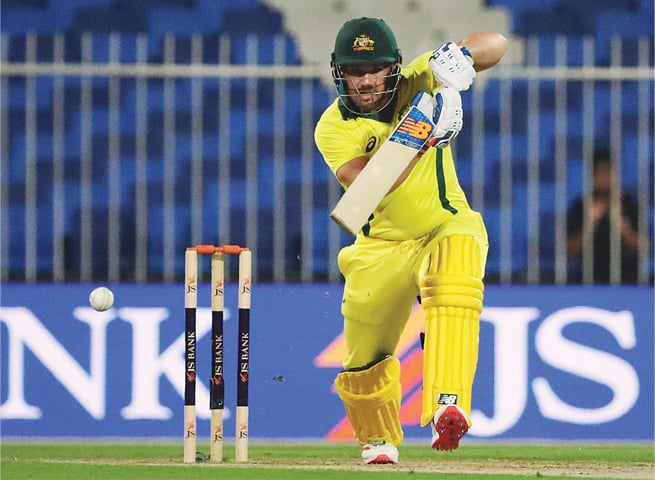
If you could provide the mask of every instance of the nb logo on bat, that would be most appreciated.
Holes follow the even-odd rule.
[[[397,129],[397,133],[410,136],[419,139],[424,140],[428,138],[432,132],[433,128],[432,124],[428,122],[420,120],[416,120],[411,118],[407,118]]]

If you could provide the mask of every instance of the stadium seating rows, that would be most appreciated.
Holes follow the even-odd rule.
[[[136,62],[138,34],[148,33],[148,62],[164,62],[166,34],[176,34],[175,62],[191,62],[193,35],[201,34],[204,41],[203,62],[218,62],[220,37],[229,34],[233,43],[231,63],[248,64],[246,41],[250,33],[266,36],[284,35],[286,63],[300,63],[292,35],[285,31],[281,15],[258,0],[219,2],[211,0],[7,0],[3,2],[2,31],[9,35],[7,60],[19,62],[28,59],[24,33],[37,31],[37,61],[52,61],[55,33],[64,32],[66,41],[65,60],[74,62],[86,58],[79,41],[86,31],[94,33],[89,52],[94,61],[104,62],[109,59],[107,44],[111,31],[121,32],[120,61]],[[570,41],[567,62],[579,62],[583,35],[593,34],[597,41],[595,64],[606,65],[610,62],[606,51],[613,35],[622,36],[626,65],[637,64],[636,39],[645,35],[651,39],[648,59],[653,60],[653,25],[644,18],[653,18],[653,4],[646,0],[545,0],[531,2],[520,0],[489,0],[487,4],[509,9],[515,34],[540,37],[540,58],[543,65],[555,65],[553,42],[556,35],[565,35]],[[80,205],[79,173],[80,125],[87,121],[93,122],[92,155],[98,162],[91,172],[92,190],[99,193],[93,200],[99,219],[106,217],[107,207],[98,200],[106,197],[107,169],[96,166],[107,158],[109,135],[107,87],[100,80],[93,84],[93,110],[88,118],[81,118],[79,80],[67,81],[64,90],[67,112],[64,144],[66,200],[73,210]],[[36,84],[38,135],[35,144],[39,176],[53,173],[47,155],[52,149],[52,84],[42,80]],[[189,82],[177,82],[176,125],[181,162],[174,176],[185,179],[189,176],[192,111],[188,100]],[[13,132],[10,152],[24,152],[28,141],[24,127],[25,84],[15,77],[8,82],[8,123]],[[148,131],[148,200],[156,205],[162,202],[164,140],[160,131]],[[120,115],[121,156],[133,159],[136,140],[134,81],[120,84],[125,106]],[[527,178],[526,154],[526,121],[519,121],[522,111],[514,111],[512,151],[516,157],[511,165],[516,195],[524,195]],[[486,131],[496,135],[485,143],[487,176],[498,179],[500,164],[498,118],[500,103],[492,91],[486,104]],[[271,181],[272,155],[260,155],[259,214],[270,216],[275,200]],[[19,153],[11,163],[9,196],[12,206],[10,212],[16,219],[24,196],[25,168]],[[127,180],[119,186],[124,193],[123,245],[127,248],[135,243],[134,217],[127,212],[135,194],[134,175],[124,175]],[[515,209],[513,240],[518,248],[512,260],[518,272],[525,267],[527,237],[525,211]],[[176,249],[183,249],[189,226],[189,190],[177,184],[174,197],[183,204],[177,211]],[[636,153],[635,138],[629,135],[636,123],[637,93],[629,89],[624,92],[626,156]],[[148,124],[162,125],[163,81],[148,82]],[[245,186],[244,152],[234,152],[232,158],[230,195],[243,199]],[[203,152],[217,152],[218,108],[205,110],[204,132]],[[204,182],[204,198],[216,198],[220,185],[215,157],[206,156],[202,164],[208,180]],[[540,156],[545,157],[553,151],[552,112],[545,109],[539,121],[544,130]],[[324,231],[314,233],[317,278],[324,276],[330,261],[320,243],[328,237]],[[301,106],[297,85],[290,81],[285,90],[287,115],[299,117]],[[238,122],[245,117],[245,84],[232,89],[233,121]],[[38,224],[52,224],[47,204],[52,189],[44,188],[37,191]],[[596,95],[597,131],[607,131],[610,121],[607,103],[602,101],[604,85]],[[572,135],[567,146],[572,159],[568,167],[573,173],[581,169],[581,136]],[[553,172],[545,163],[540,166],[544,204],[553,193]],[[231,211],[231,229],[236,244],[244,238],[243,210]],[[498,193],[489,188],[485,193],[486,214],[495,219],[499,216],[500,201]],[[25,246],[17,241],[10,245],[10,269],[21,270]],[[257,82],[258,105],[272,107],[271,81]],[[315,197],[325,199],[329,176],[326,168],[316,172]],[[274,63],[273,42],[262,42],[256,58],[259,63]],[[290,138],[285,147],[289,165],[301,164],[299,145]],[[554,105],[554,87],[546,85],[540,89],[540,105]],[[516,83],[511,92],[517,106],[525,103],[526,86]],[[262,152],[271,152],[272,135],[263,128],[258,141]],[[79,238],[79,215],[73,215],[67,223],[70,240]],[[569,116],[568,132],[583,132],[583,119],[575,113]],[[218,88],[203,88],[203,105],[216,105]],[[164,224],[163,212],[154,208],[150,217],[153,231]],[[287,193],[292,199],[300,189],[300,179],[289,177]],[[580,92],[574,90],[567,93],[568,107],[580,107]],[[271,232],[261,226],[258,245],[268,249]],[[290,200],[287,222],[300,223],[298,210]],[[163,254],[149,258],[154,272],[163,269]],[[46,272],[51,268],[52,258],[40,257],[38,270]],[[211,230],[217,212],[207,209],[204,225]],[[471,172],[463,161],[462,184],[471,185]],[[319,95],[316,99],[315,116],[323,108],[329,97]],[[633,170],[627,169],[623,177],[632,186],[638,181]],[[271,261],[261,261],[262,279],[270,275]],[[327,204],[318,201],[315,215],[327,216]],[[152,237],[152,252],[162,252],[161,238]],[[291,230],[286,242],[296,246],[300,232]],[[52,250],[53,237],[46,235],[44,251]],[[134,171],[134,162],[122,162],[123,171]],[[287,252],[290,262],[299,255],[295,246]],[[461,159],[471,155],[462,141]],[[581,192],[575,186],[568,191],[572,198]],[[290,176],[298,174],[299,168],[286,168]],[[270,125],[273,121],[261,113],[263,124]],[[235,137],[232,145],[240,145],[243,139]],[[18,221],[17,229],[26,228],[24,221]],[[492,260],[490,270],[499,268]],[[243,131],[235,129],[235,135],[243,135]],[[74,272],[80,265],[70,265]],[[498,87],[491,81],[490,90]]]

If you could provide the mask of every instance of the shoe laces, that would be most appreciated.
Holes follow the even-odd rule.
[[[367,443],[371,446],[381,446],[386,444],[386,441],[382,440],[374,440]]]

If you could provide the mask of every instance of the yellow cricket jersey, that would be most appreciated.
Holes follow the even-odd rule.
[[[440,224],[463,210],[471,210],[458,180],[450,147],[442,149],[429,148],[403,183],[391,193],[387,194],[373,213],[373,217],[359,234],[371,237],[392,240],[407,240],[421,237],[435,230]],[[372,157],[391,134],[417,92],[422,91],[434,94],[439,88],[428,65],[430,52],[418,57],[401,71],[402,75],[396,95],[395,109],[392,120],[388,123],[373,118],[359,117],[344,119],[339,108],[338,98],[324,111],[315,128],[315,142],[326,163],[335,174],[341,166],[354,158],[362,156]]]

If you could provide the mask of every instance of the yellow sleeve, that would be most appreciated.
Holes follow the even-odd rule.
[[[324,160],[336,177],[336,172],[341,166],[354,158],[365,155],[369,155],[366,150],[366,143],[362,138],[362,130],[356,126],[358,119],[353,119],[343,120],[337,105],[338,99],[327,108],[319,120],[315,128],[314,137],[315,143]]]
[[[434,94],[438,89],[439,85],[434,78],[432,71],[429,66],[429,60],[432,52],[427,52],[415,58],[410,64],[403,68],[402,73],[403,77],[409,82],[410,86],[409,90],[414,92],[421,90]]]

